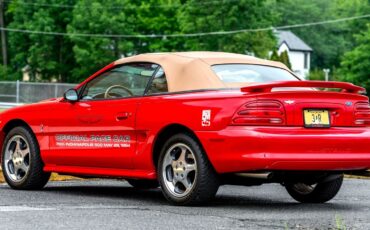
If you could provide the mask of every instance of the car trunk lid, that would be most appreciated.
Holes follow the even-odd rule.
[[[285,125],[290,126],[300,126],[310,128],[347,127],[345,126],[364,126],[355,121],[363,122],[363,118],[370,118],[370,111],[364,110],[357,112],[358,108],[365,108],[368,103],[368,98],[357,93],[365,92],[364,88],[348,83],[339,82],[303,81],[295,82],[275,82],[243,87],[240,91],[251,93],[257,93],[257,100],[261,101],[270,100],[274,100],[278,101],[284,106],[285,114]],[[327,91],[321,91],[310,87],[335,88],[339,88],[341,92]],[[357,119],[356,116],[361,116],[361,119]],[[295,87],[300,87],[299,89]]]

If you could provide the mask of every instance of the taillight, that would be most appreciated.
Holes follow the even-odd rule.
[[[370,126],[370,107],[369,102],[359,102],[355,104],[355,110],[354,114],[355,116],[355,120],[354,118],[355,125],[364,126]]]
[[[271,100],[259,100],[251,102],[246,104],[239,108],[232,119],[232,125],[265,125],[269,126],[274,125],[285,125],[285,111],[283,105],[279,101]]]

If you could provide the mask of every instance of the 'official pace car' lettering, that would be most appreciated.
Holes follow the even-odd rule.
[[[57,134],[55,137],[55,143],[57,147],[75,147],[96,148],[129,148],[131,144],[131,139],[129,135],[72,135]]]

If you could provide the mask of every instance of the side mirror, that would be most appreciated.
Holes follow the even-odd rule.
[[[76,90],[74,89],[68,89],[64,94],[64,99],[69,102],[77,102],[78,100],[78,94]]]

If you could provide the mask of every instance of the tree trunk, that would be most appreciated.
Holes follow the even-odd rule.
[[[6,31],[3,29],[5,29],[4,16],[5,7],[4,6],[4,0],[0,0],[0,18],[1,36],[1,44],[2,50],[3,64],[5,68],[8,64],[7,48],[7,44]]]

